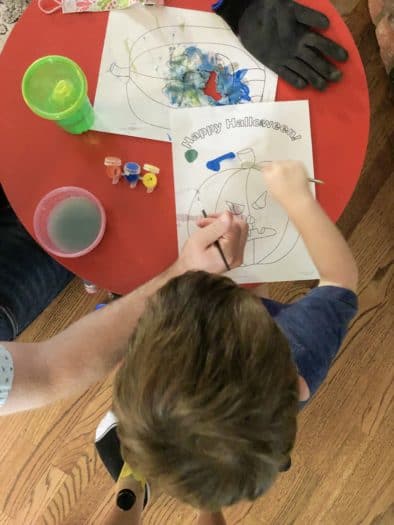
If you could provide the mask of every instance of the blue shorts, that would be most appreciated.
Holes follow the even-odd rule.
[[[358,301],[356,294],[348,289],[332,286],[321,286],[313,289],[301,299],[291,304],[284,304],[267,299],[262,299],[263,304],[274,319],[288,340],[294,361],[300,374],[306,382],[310,390],[311,396],[316,392],[324,380],[347,332],[349,323],[357,313]]]

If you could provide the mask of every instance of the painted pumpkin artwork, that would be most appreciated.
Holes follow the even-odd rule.
[[[127,44],[128,48],[129,63],[123,66],[113,63],[110,67],[110,72],[126,84],[128,104],[131,112],[144,123],[166,129],[168,128],[168,115],[162,108],[179,108],[209,105],[213,106],[249,102],[259,102],[263,100],[266,73],[259,62],[243,49],[230,44],[216,43],[218,31],[229,31],[225,28],[199,27],[199,41],[191,44],[186,31],[178,25],[155,28],[148,31],[132,43]],[[206,86],[213,76],[216,93],[214,97],[206,92]],[[238,61],[242,62],[242,69],[238,65]],[[159,38],[162,45],[157,46]]]
[[[219,213],[227,210],[237,215],[242,215],[249,225],[248,240],[246,246],[244,260],[244,266],[265,264],[271,264],[284,258],[294,248],[299,236],[278,204],[270,195],[265,187],[261,173],[262,162],[257,166],[253,149],[247,149],[237,153],[237,159],[231,162],[236,166],[216,173],[207,178],[200,187],[190,207],[189,217],[199,216],[203,207],[210,213]],[[196,228],[194,221],[189,219],[188,226],[189,236]]]

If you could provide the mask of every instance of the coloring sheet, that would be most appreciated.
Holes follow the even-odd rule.
[[[170,141],[170,114],[179,108],[258,102],[275,99],[277,76],[251,56],[242,46],[237,38],[220,17],[213,13],[166,7],[151,7],[114,11],[110,12],[107,27],[94,105],[96,118],[93,129],[113,133],[166,141]],[[205,92],[208,81],[213,91],[210,96]]]
[[[177,219],[178,246],[180,251],[187,239],[196,228],[195,221],[200,216],[203,209],[209,214],[228,210],[235,214],[243,215],[249,224],[249,230],[243,266],[228,273],[238,283],[269,282],[291,280],[316,279],[318,275],[301,238],[283,209],[268,193],[259,167],[273,160],[300,160],[305,164],[310,177],[313,178],[313,163],[308,101],[287,102],[271,102],[248,105],[236,105],[224,107],[207,107],[178,110],[171,115],[172,126],[174,177]],[[314,193],[314,184],[310,186]]]

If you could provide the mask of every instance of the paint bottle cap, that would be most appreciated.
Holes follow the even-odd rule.
[[[134,162],[126,162],[124,165],[124,173],[127,175],[139,175],[141,172],[141,167],[138,163]]]
[[[148,164],[144,164],[143,166],[143,170],[147,172],[149,172],[157,175],[158,174],[160,173],[160,168],[157,167],[153,165]]]
[[[146,173],[142,178],[143,185],[148,189],[154,189],[157,185],[157,178],[155,174],[153,173]]]
[[[104,165],[109,167],[112,166],[116,167],[121,166],[121,159],[116,157],[109,156],[104,158]]]

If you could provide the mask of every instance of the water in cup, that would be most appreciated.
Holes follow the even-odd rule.
[[[79,197],[70,197],[59,203],[52,209],[48,218],[47,230],[50,238],[60,251],[67,253],[82,251],[93,243],[98,236],[101,226],[101,216],[100,211],[94,202],[84,197]]]

